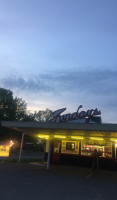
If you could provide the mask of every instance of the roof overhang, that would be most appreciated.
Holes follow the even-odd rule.
[[[4,127],[10,128],[16,130],[23,132],[32,136],[37,136],[40,134],[53,134],[70,135],[91,136],[96,136],[113,137],[117,137],[117,124],[98,124],[94,123],[90,124],[78,123],[70,123],[72,122],[60,123],[42,122],[24,122],[6,121],[1,121],[1,126]]]

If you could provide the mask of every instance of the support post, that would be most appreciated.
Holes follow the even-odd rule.
[[[47,164],[47,170],[49,170],[50,166],[50,162],[51,150],[51,144],[52,136],[50,134],[49,139],[49,146],[48,151]]]
[[[19,155],[19,163],[20,163],[22,151],[23,142],[24,138],[24,133],[22,133],[22,137],[21,142]]]

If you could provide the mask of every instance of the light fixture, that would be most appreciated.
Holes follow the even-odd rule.
[[[103,138],[97,137],[90,137],[91,140],[105,140]]]
[[[113,141],[117,142],[117,138],[111,138],[111,141]]]
[[[49,135],[41,135],[41,134],[37,137],[44,139],[49,139]]]
[[[58,138],[62,139],[66,138],[66,136],[60,135],[54,135],[54,138]]]
[[[71,139],[84,139],[84,137],[80,136],[71,136]]]
[[[11,148],[14,144],[15,143],[11,140],[10,139],[9,145]]]

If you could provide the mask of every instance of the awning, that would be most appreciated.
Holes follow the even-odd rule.
[[[63,135],[67,135],[86,136],[92,136],[99,137],[97,136],[110,137],[117,137],[117,124],[99,124],[93,123],[93,124],[75,123],[68,122],[64,123],[65,122],[61,123],[43,122],[18,122],[10,121],[12,122],[6,121],[1,121],[1,127],[5,127],[9,128],[23,132],[32,136],[37,136],[40,134],[46,134],[51,135],[49,134],[57,135],[55,134]]]

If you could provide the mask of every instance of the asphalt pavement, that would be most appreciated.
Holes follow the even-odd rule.
[[[50,170],[46,170],[46,166],[40,165],[34,165],[27,163],[23,164],[13,163],[9,163],[5,162],[0,164],[0,200],[117,200],[117,172],[111,171],[96,171],[92,173],[89,168],[82,168],[70,166],[58,166],[54,165],[50,166]]]

